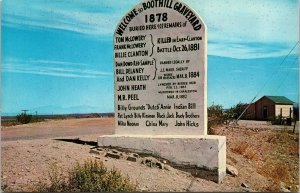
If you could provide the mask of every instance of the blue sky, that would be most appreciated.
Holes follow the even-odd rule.
[[[2,5],[2,99],[1,106],[3,114],[16,113],[23,109],[28,109],[32,112],[37,111],[42,114],[52,113],[98,112],[113,112],[113,53],[112,39],[114,30],[122,16],[130,9],[141,1],[134,0],[126,1],[106,0],[3,0]],[[215,104],[220,104],[227,108],[239,102],[250,102],[254,96],[271,95],[284,95],[297,103],[299,90],[298,45],[282,65],[282,61],[299,39],[299,13],[297,0],[208,0],[182,0],[195,9],[204,20],[208,28],[208,105]]]

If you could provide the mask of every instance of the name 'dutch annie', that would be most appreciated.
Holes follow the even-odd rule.
[[[147,134],[197,134],[201,135],[206,134],[206,102],[207,98],[206,87],[207,36],[206,27],[199,16],[190,8],[185,4],[176,0],[149,0],[141,3],[127,13],[121,20],[116,29],[114,36],[115,111],[116,133]]]

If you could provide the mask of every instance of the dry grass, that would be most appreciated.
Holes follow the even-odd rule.
[[[257,158],[257,152],[253,147],[249,147],[248,149],[247,147],[245,154],[244,152],[244,156],[248,159],[252,160],[256,160]]]
[[[56,167],[52,167],[49,173],[49,178],[50,184],[40,182],[30,189],[34,192],[121,192],[136,191],[137,185],[132,183],[129,179],[129,177],[123,177],[119,171],[115,169],[109,170],[105,167],[102,161],[92,160],[87,160],[81,165],[78,163],[69,171],[67,177],[63,172],[63,171]]]
[[[278,184],[277,184],[273,182],[273,183],[269,185],[266,189],[267,192],[282,192],[279,187]]]
[[[246,150],[247,149],[249,145],[245,143],[240,143],[236,144],[236,146],[231,150],[235,153],[237,153],[243,155]]]
[[[294,156],[299,156],[299,143],[295,144],[297,145],[291,147],[287,150],[290,150],[288,151],[289,155]]]
[[[257,172],[265,176],[271,177],[272,178],[274,182],[278,183],[281,181],[285,181],[289,178],[288,167],[285,165],[279,162],[275,163],[273,162],[269,159],[266,163],[266,164]]]
[[[237,164],[238,161],[232,156],[228,155],[227,156],[227,160],[229,165],[230,163],[234,165]]]
[[[22,124],[18,122],[13,120],[8,120],[10,121],[1,121],[1,126],[8,127]]]
[[[265,190],[273,192],[278,192],[280,191],[279,184],[281,182],[283,182],[287,184],[287,185],[291,185],[290,178],[291,180],[291,176],[289,172],[290,170],[290,168],[286,165],[280,162],[278,162],[274,163],[274,160],[272,160],[268,159],[264,166],[259,169],[258,172],[260,174],[264,176],[269,178],[272,182],[272,185],[271,185]],[[291,189],[294,190],[296,189],[295,185],[294,188]]]
[[[292,191],[296,191],[296,185],[299,185],[299,135],[287,132],[287,131],[283,132],[277,132],[270,136],[267,140],[271,145],[273,147],[267,153],[266,151],[265,163],[262,167],[257,169],[257,172],[273,181],[273,183],[279,185],[280,181],[284,182],[288,186],[292,186]],[[274,189],[270,188],[270,191],[275,191],[278,189],[274,187]]]
[[[279,185],[282,181],[285,185],[285,189],[289,187],[292,191],[297,191],[297,185],[299,185],[299,134],[297,133],[295,134],[290,131],[266,130],[262,131],[259,130],[254,132],[247,130],[240,129],[238,131],[239,137],[235,136],[227,139],[236,140],[228,146],[233,153],[241,155],[246,159],[251,160],[250,164],[253,166],[257,173],[268,179],[270,184],[268,187],[260,187],[262,191],[267,191],[276,192],[281,191]],[[234,163],[231,158],[227,158],[231,161],[230,162]],[[253,186],[254,190],[255,188],[254,184]]]
[[[237,153],[244,156],[244,157],[248,159],[253,160],[257,159],[257,152],[254,147],[246,143],[244,143],[240,142],[242,143],[237,143],[233,149],[231,150],[235,153]]]
[[[219,134],[218,130],[212,127],[208,129],[208,135],[218,135]]]

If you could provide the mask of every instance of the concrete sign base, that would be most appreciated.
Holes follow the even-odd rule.
[[[221,183],[226,173],[226,136],[207,136],[207,27],[199,15],[190,7],[179,0],[144,0],[128,12],[120,21],[114,33],[114,85],[115,91],[114,95],[115,125],[115,135],[98,137],[98,146],[107,146],[149,154],[169,161],[172,166],[185,170],[199,177]]]
[[[221,183],[226,174],[226,136],[194,135],[124,135],[106,135],[98,137],[98,146],[103,147],[114,147],[131,150],[131,151],[145,153],[168,160],[172,165],[195,174],[196,171],[196,176],[216,182]]]

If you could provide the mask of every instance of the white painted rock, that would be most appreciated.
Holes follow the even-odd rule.
[[[231,175],[235,177],[236,176],[238,176],[238,170],[234,167],[230,165],[227,164],[226,167],[226,172]]]
[[[285,192],[292,192],[290,190],[285,187],[286,186],[284,182],[280,182],[279,185],[280,191]]]

